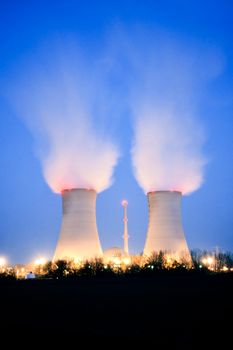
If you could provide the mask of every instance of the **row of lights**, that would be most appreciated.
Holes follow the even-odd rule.
[[[215,261],[214,257],[210,256],[207,256],[201,260],[202,264],[208,268],[208,269],[213,271],[215,268]],[[116,267],[121,265],[122,263],[126,265],[129,265],[131,261],[130,262],[130,258],[126,257],[122,259],[121,259],[117,257],[112,257],[114,258],[110,259],[111,261]],[[34,262],[34,266],[39,267],[40,267],[46,264],[47,260],[47,259],[43,257],[38,257]],[[7,264],[7,260],[5,257],[1,257],[0,255],[0,272],[4,272]],[[221,270],[222,271],[233,271],[233,268],[228,268],[227,266],[223,266]],[[21,268],[22,272],[23,272],[26,270],[23,268]],[[202,266],[203,265],[200,265],[200,269]],[[169,258],[168,261],[166,262],[169,262]]]
[[[117,257],[114,257],[111,259],[115,264],[120,265],[122,262],[127,265],[130,264],[131,259],[127,257],[122,259],[121,259]],[[45,265],[47,261],[47,259],[43,257],[39,257],[34,261],[34,265],[36,266]],[[6,258],[2,257],[0,257],[0,268],[2,268],[6,266],[7,262]],[[78,259],[74,261],[76,262],[74,263],[80,263],[80,260]]]
[[[0,273],[4,273],[7,271],[12,269],[11,267],[7,267],[7,260],[5,257],[1,256],[0,257]],[[22,268],[16,268],[16,274],[17,278],[20,277],[26,277],[27,273],[25,267],[20,267]],[[35,260],[33,264],[36,267],[42,267],[47,261],[45,258],[41,257]]]
[[[216,262],[215,258],[211,256],[208,256],[202,259],[202,264],[208,268],[209,270],[214,271],[216,268]],[[229,268],[226,266],[224,266],[219,270],[224,272],[229,271],[233,271],[233,268]],[[199,266],[202,267],[202,265]]]

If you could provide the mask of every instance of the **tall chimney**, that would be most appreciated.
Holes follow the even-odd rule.
[[[72,259],[79,260],[90,259],[102,256],[102,250],[99,239],[96,221],[96,193],[94,190],[80,189],[69,189],[62,192],[62,208],[63,212],[61,230],[53,260],[55,261],[61,259]]]
[[[150,256],[153,252],[157,253],[161,251],[170,253],[176,257],[184,257],[188,260],[191,259],[189,250],[186,242],[185,235],[183,230],[181,212],[181,200],[182,196],[181,192],[175,191],[156,191],[147,193],[148,198],[149,212],[149,222],[146,240],[143,254],[146,256]]]
[[[128,202],[127,200],[123,200],[122,203],[123,208],[124,206],[124,233],[123,237],[124,241],[124,253],[125,255],[129,255],[128,241],[129,237],[128,232],[128,223],[127,210]]]

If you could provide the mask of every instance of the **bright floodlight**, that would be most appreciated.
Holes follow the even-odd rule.
[[[210,256],[202,259],[202,263],[205,265],[212,265],[214,262],[214,258]]]
[[[42,257],[41,257],[37,259],[36,259],[34,263],[34,264],[38,266],[39,265],[44,265],[46,263],[46,259]]]
[[[0,257],[0,267],[2,267],[6,265],[6,259],[4,257]]]
[[[125,265],[129,265],[130,263],[130,258],[124,258],[123,261]]]
[[[212,257],[208,257],[207,259],[207,263],[210,265],[214,263],[214,259]]]

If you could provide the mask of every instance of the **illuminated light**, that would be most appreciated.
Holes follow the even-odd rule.
[[[174,263],[175,257],[172,258],[171,256],[167,255],[165,257],[166,263],[168,266],[172,266],[173,261]]]
[[[80,264],[81,263],[81,259],[77,257],[74,259],[74,264]]]
[[[151,269],[154,269],[154,266],[152,264]]]
[[[112,259],[113,263],[116,265],[120,265],[121,264],[121,260],[118,258],[116,257]]]
[[[233,268],[230,268],[230,271],[233,271]]]
[[[128,205],[128,201],[124,199],[124,201],[123,199],[121,203],[122,205],[123,206],[127,206]]]
[[[38,266],[39,265],[44,265],[45,264],[47,260],[45,258],[41,257],[37,259],[36,259],[34,263],[34,265]]]
[[[224,267],[220,270],[224,271],[228,271],[228,267],[226,266],[222,266]]]
[[[0,266],[2,269],[4,265],[5,267],[6,263],[6,259],[4,257],[0,257]]]
[[[106,265],[104,265],[104,269],[107,269],[109,267]]]
[[[199,265],[199,268],[202,268],[202,265]]]
[[[210,265],[213,264],[214,260],[212,257],[208,257],[207,259],[207,263]]]
[[[212,265],[214,262],[214,258],[209,256],[209,257],[204,258],[202,259],[202,263],[205,265]]]
[[[124,258],[123,261],[125,265],[131,264],[130,263],[130,258]]]

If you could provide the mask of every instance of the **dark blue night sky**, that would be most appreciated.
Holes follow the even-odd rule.
[[[211,1],[182,1],[176,0],[152,1],[146,0],[130,1],[49,1],[13,1],[0,1],[0,109],[1,113],[0,148],[0,255],[5,255],[10,262],[27,262],[39,255],[51,258],[54,250],[59,231],[61,216],[61,197],[53,193],[43,178],[40,162],[35,151],[35,142],[32,134],[10,103],[5,92],[6,86],[13,85],[12,72],[21,74],[22,62],[30,56],[36,61],[36,54],[43,44],[58,38],[71,37],[79,42],[86,52],[97,51],[112,40],[113,47],[117,28],[121,28],[121,35],[128,33],[138,42],[133,28],[143,28],[144,35],[151,36],[150,40],[154,41],[159,30],[178,40],[217,52],[221,60],[221,68],[216,76],[204,85],[197,116],[204,126],[207,140],[203,149],[209,160],[205,168],[205,181],[200,189],[183,198],[183,222],[189,247],[212,250],[217,246],[224,251],[233,251],[233,215],[232,211],[233,191],[233,63],[233,4],[231,0]],[[128,109],[122,100],[126,86],[121,81],[120,75],[125,76],[132,73],[123,59],[117,62],[110,88],[118,93],[121,103],[119,124],[115,129],[114,140],[120,145],[121,156],[114,173],[114,183],[110,188],[99,194],[97,202],[97,222],[103,248],[123,245],[123,209],[120,202],[125,197],[129,203],[128,211],[129,219],[129,246],[131,253],[139,253],[143,250],[148,218],[146,197],[133,176],[130,151],[132,139],[132,127]]]

